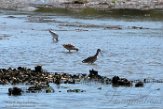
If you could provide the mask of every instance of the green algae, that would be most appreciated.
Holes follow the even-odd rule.
[[[108,10],[110,9],[106,10],[107,9],[101,10],[93,8],[71,9],[73,8],[60,8],[44,7],[37,7],[39,8],[35,11],[38,12],[45,13],[58,14],[71,16],[82,17],[91,17],[98,18],[96,17],[103,18],[122,18],[123,17],[127,18],[138,17],[138,20],[163,20],[163,10],[143,10],[127,9],[120,9]]]

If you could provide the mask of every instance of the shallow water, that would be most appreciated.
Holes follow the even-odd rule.
[[[83,73],[87,73],[91,68],[98,70],[100,75],[104,75],[110,77],[116,75],[130,79],[139,79],[148,78],[163,79],[163,42],[163,20],[150,19],[144,20],[145,16],[141,21],[142,16],[133,17],[131,16],[127,17],[123,16],[119,18],[107,17],[96,17],[72,16],[56,14],[28,13],[2,12],[0,15],[0,68],[3,68],[23,66],[32,68],[36,65],[41,64],[45,70],[52,72]],[[161,108],[163,107],[162,102],[163,97],[162,92],[162,84],[154,84],[152,83],[146,84],[144,88],[124,87],[113,87],[109,85],[105,85],[92,83],[83,83],[85,84],[67,85],[61,85],[64,87],[58,88],[54,86],[56,92],[53,94],[24,94],[23,96],[15,97],[9,96],[6,94],[9,86],[0,86],[0,108],[5,109],[17,109],[21,107],[28,109],[32,107],[36,109],[45,109],[60,108],[58,109],[69,108],[73,109],[77,107],[81,109],[108,109],[129,108],[133,109],[142,108],[146,109]],[[102,51],[97,60],[94,64],[83,64],[81,61],[87,57],[95,54],[99,47]],[[80,51],[69,53],[61,45],[67,43],[71,43],[78,47]],[[59,36],[59,42],[54,43],[47,29],[53,29]],[[66,90],[70,88],[79,88],[87,90],[83,93],[67,93]],[[117,25],[123,28],[119,30],[104,28],[110,25]],[[132,26],[143,27],[143,29],[133,29]],[[101,90],[97,89],[102,86]],[[27,86],[19,86],[25,88]],[[58,92],[60,90],[63,92]]]

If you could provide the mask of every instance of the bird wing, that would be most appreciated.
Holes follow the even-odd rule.
[[[71,48],[75,48],[75,46],[70,44],[66,45]]]
[[[50,34],[54,37],[52,38],[58,38],[58,35],[54,32],[50,30],[49,29]]]
[[[87,58],[82,61],[84,63],[91,63],[93,58],[93,56],[91,56]]]
[[[66,48],[74,48],[76,47],[70,44],[64,44],[62,45]]]

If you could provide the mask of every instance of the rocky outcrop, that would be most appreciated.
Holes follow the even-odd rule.
[[[163,9],[163,0],[1,0],[0,8],[3,9],[21,10],[29,11],[33,11],[37,9],[38,7],[59,8],[74,9],[78,9],[91,8],[103,10],[118,9],[131,9],[144,10],[159,9]]]
[[[60,73],[51,73],[43,70],[42,68],[43,67],[38,65],[33,70],[29,68],[21,67],[16,68],[0,69],[0,85],[13,84],[11,85],[21,84],[32,85],[36,88],[35,86],[39,86],[39,88],[43,86],[44,87],[49,88],[49,83],[53,83],[57,85],[64,84],[74,84],[79,83],[84,81],[86,82],[93,81],[98,82],[104,84],[111,84],[114,86],[132,86],[132,83],[137,83],[139,87],[140,86],[143,86],[142,83],[163,83],[163,80],[147,79],[141,80],[143,82],[140,82],[140,80],[130,80],[116,76],[109,78],[105,76],[102,76],[98,74],[98,71],[94,70],[93,69],[89,71],[89,74],[71,74],[59,72]]]
[[[129,80],[123,77],[115,76],[111,77],[113,78],[107,78],[109,77],[99,75],[98,71],[97,71],[93,69],[89,71],[89,74],[77,74],[59,73],[51,73],[43,70],[42,67],[43,66],[38,65],[33,70],[29,68],[21,67],[16,68],[0,69],[0,85],[6,85],[10,84],[15,86],[14,87],[8,89],[8,94],[11,96],[21,95],[23,93],[37,93],[41,92],[48,93],[53,93],[56,91],[49,85],[51,84],[55,84],[58,86],[60,86],[60,84],[70,84],[83,83],[87,83],[91,82],[98,83],[106,85],[111,85],[114,87],[132,87],[135,82],[135,87],[144,87],[144,84],[147,83],[163,83],[163,80],[161,79],[158,80],[154,79],[133,80]],[[15,87],[18,84],[23,84],[29,86],[26,90],[22,90],[21,88]],[[77,92],[75,93],[81,92],[85,92],[85,90],[79,89],[68,89],[67,92]],[[101,88],[97,88],[100,90],[101,90]]]

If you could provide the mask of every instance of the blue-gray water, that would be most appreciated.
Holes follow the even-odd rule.
[[[98,70],[100,75],[104,75],[108,77],[112,77],[116,75],[130,79],[138,79],[149,78],[162,79],[163,77],[163,20],[149,19],[145,20],[146,17],[141,18],[137,17],[128,17],[122,16],[121,18],[105,17],[96,17],[88,16],[90,17],[77,16],[73,17],[65,15],[49,14],[51,15],[37,13],[32,15],[28,13],[23,14],[9,12],[11,13],[2,12],[0,15],[0,68],[6,68],[10,67],[14,68],[20,66],[28,67],[32,68],[36,65],[41,64],[45,70],[52,72],[83,73],[87,73],[91,68]],[[63,109],[67,108],[74,109],[78,108],[83,109],[117,109],[121,108],[140,109],[151,109],[155,108],[160,109],[163,107],[162,103],[163,95],[161,92],[163,91],[162,84],[157,83],[155,84],[151,83],[145,84],[145,88],[123,87],[116,87],[114,88],[110,85],[106,85],[91,83],[82,83],[84,84],[68,85],[62,84],[60,88],[58,88],[52,84],[55,89],[55,93],[49,94],[40,93],[36,94],[24,94],[21,96],[15,97],[7,95],[8,87],[12,87],[10,85],[4,86],[0,85],[0,109],[17,109],[21,107],[25,109],[49,109],[55,109],[53,108]],[[93,65],[87,64],[83,64],[81,61],[87,57],[95,54],[95,53],[98,48],[102,49],[102,54],[100,54],[97,61]],[[61,45],[69,42],[79,48],[79,52],[68,53]],[[59,36],[59,43],[54,43],[48,31],[50,29],[55,30]],[[78,88],[86,90],[86,92],[80,93],[67,93],[66,89]],[[104,27],[109,25],[117,25],[123,28],[121,30],[111,29],[107,29]],[[131,26],[143,27],[145,29],[132,29]],[[28,86],[19,85],[24,89]],[[101,90],[97,89],[100,87],[102,88]],[[89,25],[87,27],[82,25]]]

